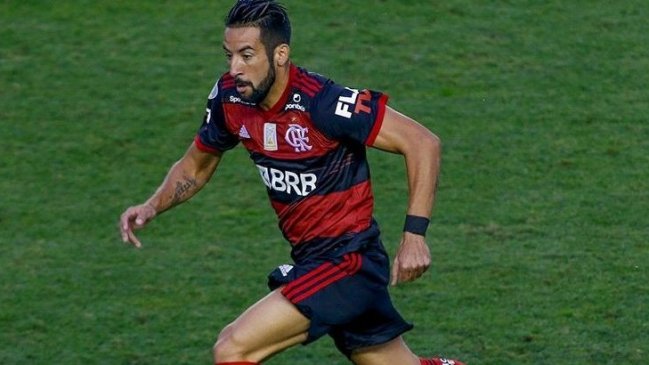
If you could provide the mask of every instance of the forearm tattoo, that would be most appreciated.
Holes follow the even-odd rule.
[[[185,177],[183,181],[177,181],[174,193],[172,197],[172,204],[176,204],[185,200],[192,195],[197,185],[196,179]]]

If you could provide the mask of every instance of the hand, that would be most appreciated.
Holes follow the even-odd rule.
[[[393,263],[391,278],[391,285],[395,285],[402,282],[408,282],[413,281],[421,276],[429,267],[431,263],[431,258],[429,249],[423,236],[407,232],[404,232],[403,237]]]
[[[125,243],[133,244],[137,248],[141,248],[142,244],[132,231],[142,228],[157,215],[157,211],[150,205],[145,203],[137,206],[130,207],[120,216],[120,231],[122,239]]]

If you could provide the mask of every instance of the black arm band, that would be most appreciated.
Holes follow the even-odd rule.
[[[428,218],[417,216],[411,215],[407,215],[405,221],[404,227],[403,231],[425,236],[430,220]]]

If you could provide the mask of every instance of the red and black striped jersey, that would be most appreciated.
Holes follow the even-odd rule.
[[[372,217],[373,199],[365,147],[372,145],[382,123],[388,95],[373,91],[344,87],[322,76],[292,65],[287,88],[278,102],[269,110],[263,110],[256,105],[242,100],[236,90],[233,78],[228,74],[223,75],[216,83],[208,99],[206,116],[194,140],[199,149],[209,152],[225,151],[241,143],[248,151],[267,189],[271,204],[277,214],[281,231],[293,247],[292,256],[298,262],[315,256],[326,255],[335,247],[363,244],[356,241],[365,237],[378,235],[378,229]]]

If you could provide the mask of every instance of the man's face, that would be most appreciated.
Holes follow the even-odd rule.
[[[225,31],[223,46],[228,62],[230,75],[235,78],[235,84],[238,92],[242,99],[250,102],[259,103],[265,98],[269,91],[275,80],[275,72],[271,62],[269,60],[265,48],[260,39],[260,29],[256,27],[239,27],[233,28],[227,27]]]

